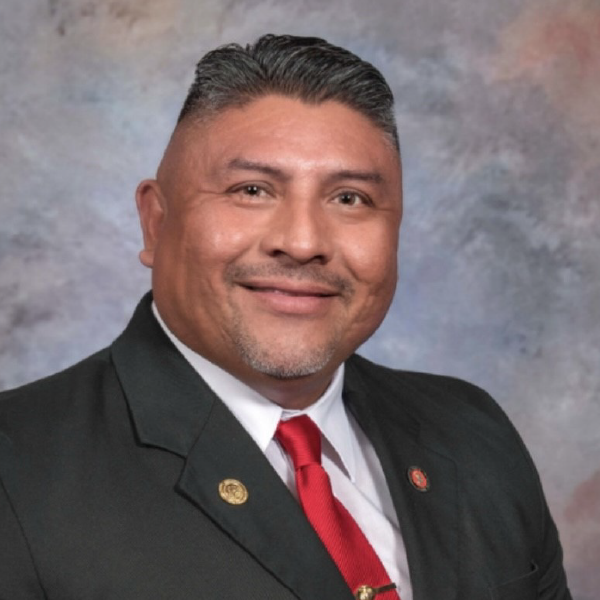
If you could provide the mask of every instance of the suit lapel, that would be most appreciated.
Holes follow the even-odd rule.
[[[174,347],[151,314],[151,295],[142,300],[127,329],[112,347],[113,360],[128,401],[138,438],[145,445],[159,447],[182,456],[186,462],[178,483],[178,491],[192,502],[280,581],[301,599],[327,598],[333,600],[350,600],[352,596],[339,572],[308,522],[301,508],[247,432]],[[219,483],[226,478],[240,480],[249,491],[248,500],[239,506],[226,503],[219,495]]]
[[[268,570],[301,598],[308,600],[316,597],[346,599],[352,597],[343,579],[304,515],[298,503],[272,468],[258,447],[220,400],[214,406],[202,432],[190,454],[179,483],[182,492],[254,556]],[[218,493],[219,483],[228,477],[243,483],[248,491],[248,500],[240,505],[231,505],[224,501]]]
[[[373,444],[382,465],[398,517],[407,552],[414,600],[451,600],[456,597],[458,582],[458,494],[455,462],[431,447],[420,424],[404,407],[418,399],[405,397],[412,392],[407,389],[383,390],[381,384],[366,383],[350,361],[347,365],[344,398],[355,417]],[[429,491],[420,491],[409,482],[408,472],[411,467],[417,467],[426,473],[430,486]]]

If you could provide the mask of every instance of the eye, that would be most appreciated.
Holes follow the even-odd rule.
[[[350,191],[344,191],[336,196],[335,200],[336,200],[338,204],[345,206],[352,207],[364,205],[370,205],[371,201],[367,197],[362,194],[356,192]]]
[[[254,197],[258,197],[264,194],[265,190],[259,186],[254,184],[250,184],[242,187],[238,191],[244,195]]]
[[[261,184],[246,183],[244,184],[236,185],[230,189],[228,193],[234,196],[238,201],[250,203],[254,204],[258,201],[264,201],[269,200],[272,196],[272,192],[268,187]]]

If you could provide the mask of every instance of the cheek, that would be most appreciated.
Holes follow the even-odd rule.
[[[397,279],[397,235],[395,231],[382,230],[378,228],[369,235],[355,235],[347,248],[347,252],[350,267],[353,271],[355,277],[359,284],[364,286],[368,293],[383,293],[387,290],[394,289]]]
[[[185,256],[185,260],[190,262],[190,266],[200,263],[214,266],[232,261],[250,245],[252,228],[245,222],[233,218],[227,211],[212,210],[208,208],[189,213],[182,219],[182,223],[176,234],[179,238],[178,243]]]
[[[356,289],[352,331],[357,331],[362,339],[365,331],[370,333],[379,326],[390,306],[396,287],[398,277],[397,264],[397,232],[383,228],[380,228],[370,236],[356,236],[349,252],[349,263],[355,281]],[[361,240],[360,244],[355,240]]]

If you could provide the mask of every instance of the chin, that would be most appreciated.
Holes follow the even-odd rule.
[[[296,379],[311,376],[325,369],[331,362],[335,348],[331,347],[317,349],[313,348],[309,353],[301,353],[295,352],[288,354],[284,352],[273,352],[272,348],[267,352],[253,344],[238,345],[238,350],[245,363],[255,371],[280,380]]]

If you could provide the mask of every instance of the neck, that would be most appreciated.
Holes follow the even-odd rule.
[[[232,374],[267,399],[285,409],[302,410],[313,404],[324,394],[331,382],[335,371],[326,373],[319,373],[309,376],[291,379],[279,379],[260,373],[255,372],[253,377],[246,378],[235,373]]]

